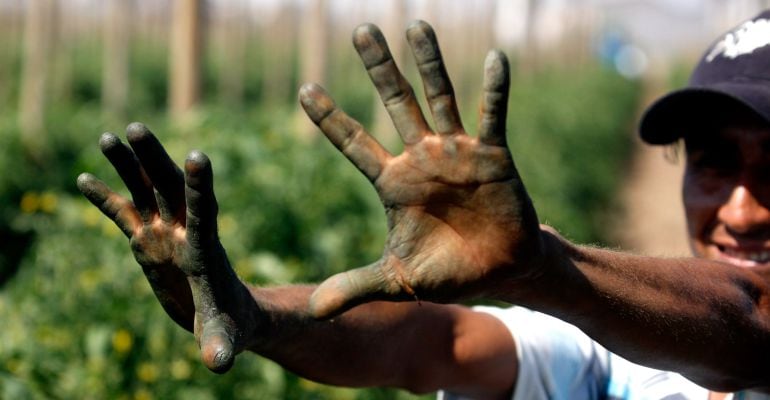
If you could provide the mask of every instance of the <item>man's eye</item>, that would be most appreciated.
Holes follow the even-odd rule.
[[[696,155],[691,155],[691,162],[693,166],[699,169],[709,170],[711,172],[727,173],[732,172],[740,168],[740,160],[736,157],[726,154],[721,154],[713,152],[703,152],[702,154]]]

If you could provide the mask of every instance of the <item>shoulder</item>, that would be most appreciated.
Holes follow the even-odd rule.
[[[551,316],[522,307],[515,306],[510,308],[487,307],[473,307],[474,311],[487,313],[497,318],[507,327],[517,344],[517,350],[525,351],[534,350],[550,357],[561,355],[564,358],[579,359],[601,355],[604,359],[609,357],[609,352],[575,326]]]
[[[494,307],[473,307],[474,311],[489,314],[500,320],[508,329],[515,342],[519,367],[513,399],[596,399],[601,398],[630,400],[674,398],[689,399],[706,399],[709,392],[674,372],[658,370],[633,363],[607,350],[576,327],[551,316],[521,307],[500,308]]]
[[[474,307],[475,311],[491,314],[503,322],[514,339],[519,367],[513,399],[591,399],[602,398],[608,381],[610,353],[576,327],[553,317],[521,307],[502,308],[484,307]]]

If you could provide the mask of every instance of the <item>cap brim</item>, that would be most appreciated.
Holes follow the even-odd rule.
[[[766,121],[770,121],[770,89],[766,83],[761,84],[754,82],[725,82],[704,87],[692,87],[672,92],[653,103],[644,113],[639,126],[640,137],[647,143],[657,145],[669,144],[681,138],[695,127],[713,122],[729,120],[729,111],[742,106],[754,112]]]

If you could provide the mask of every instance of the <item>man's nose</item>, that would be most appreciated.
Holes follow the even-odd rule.
[[[737,233],[745,234],[763,226],[770,226],[770,211],[758,201],[756,197],[745,186],[739,185],[734,188],[727,202],[721,206],[718,212],[718,216],[719,220],[726,224],[729,229]]]

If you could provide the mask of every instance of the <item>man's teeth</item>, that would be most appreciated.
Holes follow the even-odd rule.
[[[759,263],[765,263],[770,261],[770,250],[754,251],[744,251],[733,249],[725,248],[724,253],[729,256],[735,258],[750,260]]]

